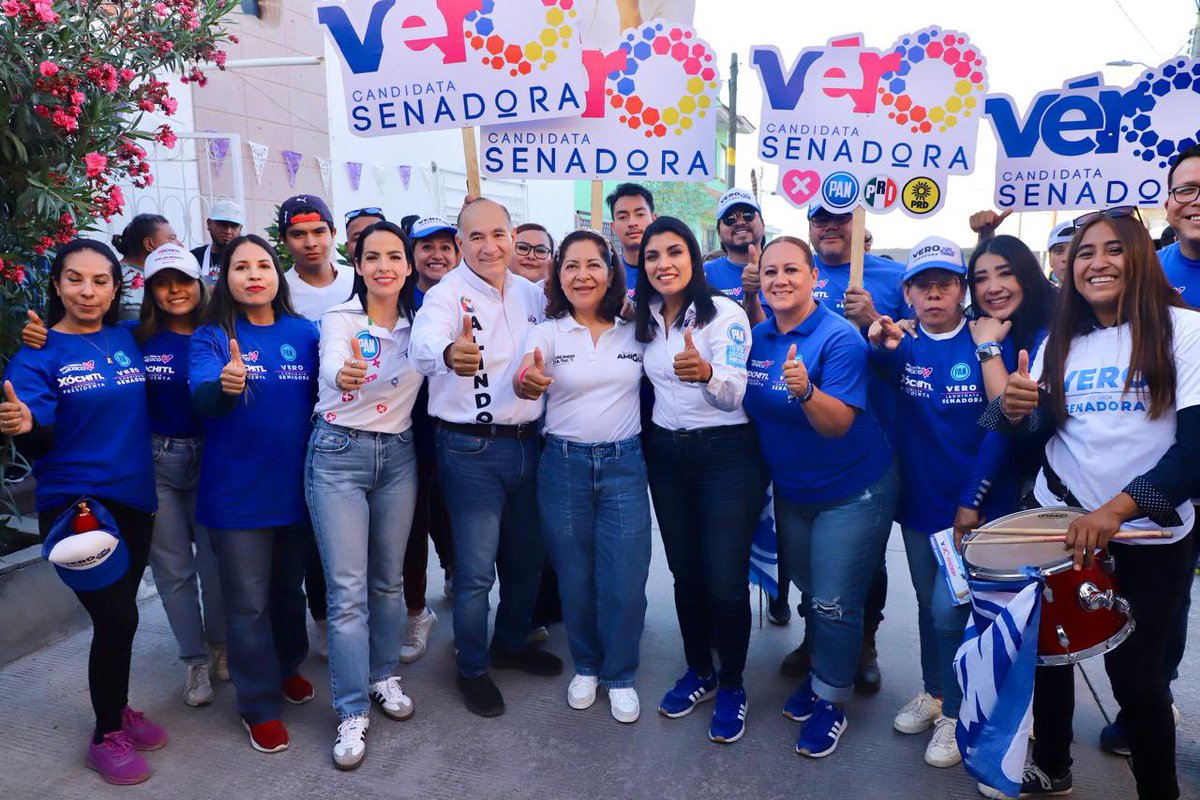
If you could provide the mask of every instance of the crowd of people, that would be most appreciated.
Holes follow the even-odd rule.
[[[1108,550],[1137,627],[1104,661],[1122,714],[1104,731],[1104,748],[1130,755],[1140,798],[1178,798],[1171,682],[1182,657],[1198,536],[1191,535],[1200,456],[1200,271],[1200,147],[1173,160],[1165,211],[1179,241],[1157,251],[1135,207],[1108,208],[1057,226],[1049,242],[1053,284],[1026,243],[995,232],[1006,215],[983,211],[970,220],[981,239],[969,258],[948,238],[920,241],[903,264],[867,253],[860,283],[851,277],[852,216],[812,203],[806,236],[766,237],[762,210],[752,193],[730,189],[715,209],[722,252],[707,262],[689,225],[658,210],[647,187],[623,183],[607,198],[615,244],[595,230],[574,230],[558,243],[543,225],[514,222],[499,202],[470,198],[454,221],[430,216],[391,221],[379,207],[344,214],[350,264],[335,258],[336,217],[315,195],[286,199],[276,220],[292,269],[227,200],[211,207],[208,245],[187,252],[164,217],[139,214],[113,245],[80,238],[54,252],[47,308],[31,311],[23,346],[6,368],[0,427],[34,463],[42,533],[92,503],[113,521],[130,555],[127,571],[103,587],[74,587],[95,628],[87,677],[96,723],[85,761],[109,783],[136,784],[151,774],[141,752],[164,746],[168,734],[129,705],[137,587],[149,564],[185,668],[183,701],[196,707],[213,701],[212,680],[232,680],[251,747],[266,754],[288,748],[283,705],[309,702],[307,613],[326,644],[337,729],[331,755],[340,770],[362,763],[373,710],[400,721],[415,713],[398,666],[422,657],[437,619],[425,600],[431,538],[452,596],[457,685],[468,711],[488,718],[506,710],[494,669],[558,676],[564,663],[538,644],[548,594],[557,595],[573,668],[566,703],[588,709],[603,688],[615,721],[633,724],[642,712],[637,681],[654,513],[672,579],[682,648],[681,677],[658,701],[659,714],[677,719],[713,699],[709,739],[732,744],[745,735],[748,705],[743,679],[750,637],[749,556],[768,486],[772,486],[781,588],[770,617],[789,618],[788,583],[798,587],[805,636],[780,669],[798,682],[782,713],[799,723],[795,751],[812,759],[830,756],[847,730],[852,695],[880,688],[875,642],[888,587],[883,552],[894,521],[900,524],[918,611],[921,692],[895,714],[896,731],[931,735],[924,760],[938,768],[961,762],[955,730],[962,692],[952,666],[970,610],[952,598],[928,539],[950,528],[957,543],[987,521],[1026,507],[1064,505],[1086,509],[1065,537],[1079,566]],[[1034,700],[1035,740],[1021,795],[1070,792],[1074,670],[1039,666]],[[1157,541],[1109,541],[1127,526],[1167,530]],[[498,577],[500,598],[489,634],[489,596]]]

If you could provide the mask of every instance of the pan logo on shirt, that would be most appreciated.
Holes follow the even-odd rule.
[[[969,365],[964,362],[957,363],[951,368],[950,373],[951,378],[956,381],[963,381],[970,377],[971,373],[971,369]]]
[[[459,301],[463,313],[473,315],[477,313],[472,299],[464,296],[460,296]]]
[[[114,359],[119,366],[123,368],[126,368],[130,366],[132,362],[129,356],[123,351],[119,350],[114,353]]]
[[[285,343],[280,347],[280,356],[286,361],[291,362],[295,361],[297,354],[296,349],[289,344]]]
[[[745,327],[737,323],[733,323],[728,329],[727,333],[731,341],[738,345],[744,346],[747,339],[747,335]]]

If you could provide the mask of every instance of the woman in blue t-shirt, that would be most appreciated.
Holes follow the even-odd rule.
[[[48,312],[49,334],[44,349],[21,348],[8,365],[0,414],[0,433],[14,439],[32,461],[37,484],[36,503],[41,533],[46,536],[55,521],[84,497],[97,502],[110,513],[130,555],[126,574],[101,589],[74,591],[94,623],[88,669],[88,687],[95,716],[95,727],[85,762],[111,784],[134,784],[149,778],[149,767],[137,751],[157,749],[166,743],[166,733],[128,705],[129,675],[133,641],[138,625],[137,590],[147,562],[156,507],[143,362],[132,336],[116,326],[122,269],[114,254],[102,243],[78,238],[58,250],[51,267]]]
[[[763,452],[775,489],[775,522],[781,552],[786,556],[790,576],[810,598],[812,671],[784,706],[784,715],[804,723],[796,745],[797,753],[816,758],[831,755],[847,725],[842,705],[851,696],[863,638],[863,612],[867,590],[890,530],[897,493],[891,448],[876,419],[867,410],[867,347],[856,329],[832,309],[813,299],[813,286],[818,277],[807,243],[786,235],[769,242],[759,259],[762,289],[776,315],[753,329],[744,408],[756,424]]]
[[[297,670],[308,651],[302,586],[308,542],[308,514],[303,495],[303,464],[317,390],[318,334],[315,324],[293,313],[279,260],[270,245],[256,234],[236,238],[228,247],[202,326],[193,334],[189,362],[189,381],[194,405],[206,418],[196,520],[211,529],[227,610],[229,667],[238,695],[238,708],[255,750],[268,753],[286,749],[289,735],[279,719],[282,699],[298,705],[313,699],[313,687]]]

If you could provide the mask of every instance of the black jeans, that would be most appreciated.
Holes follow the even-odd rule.
[[[429,540],[433,540],[441,567],[446,573],[453,573],[452,541],[449,514],[437,475],[436,455],[431,446],[427,451],[419,445],[417,451],[418,490],[413,522],[409,537],[403,565],[404,591],[406,606],[410,613],[418,613],[426,607]],[[414,436],[420,445],[420,432],[414,424]]]
[[[308,608],[314,621],[320,622],[327,620],[327,586],[319,551],[311,525],[306,522],[304,526],[307,531],[304,584]]]
[[[110,586],[94,591],[74,591],[91,618],[93,629],[88,668],[89,693],[95,716],[94,741],[99,741],[104,735],[122,729],[121,711],[128,705],[129,675],[133,643],[139,620],[136,594],[149,557],[154,515],[114,501],[97,498],[112,515],[129,551],[130,565],[126,574]],[[39,529],[44,538],[53,523],[68,505],[39,514]]]
[[[719,681],[721,688],[741,688],[751,626],[748,574],[753,535],[764,499],[768,478],[754,429],[750,424],[674,432],[651,425],[644,439],[650,489],[668,563],[673,576],[676,610],[688,666],[703,676],[714,669],[709,637],[715,633],[720,661]]]
[[[1115,577],[1120,594],[1129,601],[1136,628],[1126,641],[1103,657],[1115,698],[1124,714],[1132,757],[1132,767],[1140,800],[1174,800],[1179,794],[1175,763],[1175,728],[1164,666],[1171,630],[1193,568],[1191,535],[1168,545],[1135,545],[1113,542],[1108,549],[1116,564]],[[1036,671],[1034,699],[1034,762],[1049,775],[1061,775],[1071,767],[1070,751],[1074,705],[1074,669],[1069,667],[1039,667]]]

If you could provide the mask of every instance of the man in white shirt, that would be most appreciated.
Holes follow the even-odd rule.
[[[347,266],[335,264],[334,257],[336,228],[329,208],[322,199],[313,195],[299,195],[286,199],[279,209],[278,222],[279,235],[292,256],[295,266],[285,274],[293,307],[299,314],[313,321],[318,321],[325,310],[348,299],[352,291],[354,271]]]
[[[535,285],[508,270],[516,241],[509,212],[500,204],[482,198],[467,205],[459,214],[457,239],[464,261],[428,291],[413,326],[411,356],[416,369],[429,377],[429,413],[439,420],[437,438],[439,472],[454,531],[454,626],[459,686],[468,709],[483,717],[504,713],[504,699],[487,672],[489,667],[521,669],[534,675],[560,675],[563,662],[551,653],[530,648],[527,643],[545,549],[538,523],[535,480],[539,456],[538,427],[543,402],[518,399],[513,389],[513,375],[521,360],[526,332],[544,318],[544,295]],[[488,599],[499,554],[506,565],[492,642],[488,647]]]
[[[195,248],[191,251],[201,266],[201,276],[210,286],[216,282],[226,246],[235,238],[241,235],[245,221],[242,207],[230,199],[222,198],[213,204],[205,223],[212,243]]]

